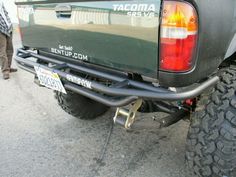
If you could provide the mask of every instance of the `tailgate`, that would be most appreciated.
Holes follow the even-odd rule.
[[[158,39],[159,17],[161,0],[117,1],[77,1],[73,0],[69,1],[61,0],[39,0],[35,1],[29,0],[17,0],[18,10],[23,41],[22,45],[69,58],[75,60],[88,62],[124,71],[140,74],[151,77],[157,77],[158,63]]]

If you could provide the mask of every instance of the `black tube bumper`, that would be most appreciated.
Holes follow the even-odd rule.
[[[165,88],[154,86],[152,83],[140,82],[129,79],[125,73],[112,72],[109,70],[99,68],[99,69],[91,65],[83,63],[75,64],[68,63],[57,59],[47,57],[37,54],[33,52],[22,49],[18,49],[17,56],[16,54],[15,59],[20,67],[25,70],[34,74],[35,74],[34,66],[38,66],[40,67],[56,73],[61,77],[64,87],[67,89],[109,106],[114,107],[119,107],[127,105],[135,100],[139,98],[163,101],[175,101],[198,97],[203,91],[210,87],[214,85],[219,81],[219,77],[215,76],[212,77],[206,81],[198,84],[181,89],[181,92],[175,92]],[[106,85],[96,81],[98,79],[106,80],[113,84]],[[71,71],[75,71],[72,73],[81,73],[81,75],[87,75],[86,78],[82,77],[78,74],[72,74]],[[87,78],[98,78],[94,80],[86,79]],[[37,61],[31,59],[32,57],[37,59]],[[51,63],[49,65],[45,63]],[[38,64],[43,63],[45,64]]]

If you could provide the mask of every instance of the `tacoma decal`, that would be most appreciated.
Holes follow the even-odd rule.
[[[85,79],[80,78],[69,74],[67,74],[66,77],[67,80],[74,83],[82,86],[86,88],[92,89],[91,84],[93,84],[89,81]]]
[[[73,47],[71,46],[59,45],[58,48],[51,48],[50,51],[55,54],[64,56],[69,57],[76,59],[82,60],[84,61],[88,61],[88,56],[83,54],[79,53],[73,51]]]
[[[113,6],[113,10],[116,11],[120,11],[127,12],[128,17],[129,16],[140,17],[148,17],[150,18],[155,17],[155,13],[156,9],[155,4],[114,4]]]

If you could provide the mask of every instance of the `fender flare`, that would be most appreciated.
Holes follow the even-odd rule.
[[[229,46],[225,55],[224,59],[227,59],[228,58],[236,52],[236,32]]]

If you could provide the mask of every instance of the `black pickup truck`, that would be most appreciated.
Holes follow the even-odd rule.
[[[104,113],[111,107],[117,108],[114,118],[115,123],[121,125],[126,129],[132,129],[135,125],[136,112],[164,112],[170,115],[157,121],[160,128],[169,126],[183,119],[191,121],[187,139],[186,158],[189,166],[198,176],[207,177],[236,177],[236,0],[120,0],[116,1],[110,0],[16,0],[18,11],[23,48],[19,49],[15,58],[20,67],[35,75],[35,83],[53,89],[59,104],[65,111],[81,119],[93,119]]]

